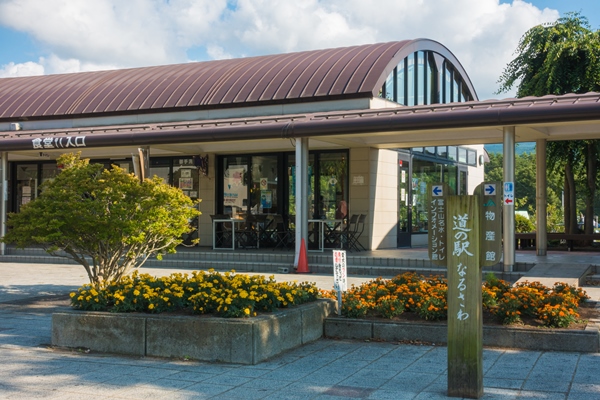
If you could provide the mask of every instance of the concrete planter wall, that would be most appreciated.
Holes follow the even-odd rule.
[[[232,319],[198,316],[180,316],[137,314],[112,314],[108,313],[72,311],[52,314],[52,344],[59,347],[86,348],[96,351],[141,356],[174,357],[188,357],[199,360],[247,364],[256,364],[283,352],[322,337],[324,320],[334,309],[334,302],[330,300],[319,301],[247,319]]]
[[[534,350],[545,350],[575,352],[600,352],[600,338],[598,326],[594,324],[589,324],[586,330],[552,329],[526,329],[505,327],[487,326],[483,327],[483,346]],[[324,331],[324,336],[331,338],[392,341],[415,340],[443,344],[447,344],[447,325],[442,323],[387,322],[360,320],[338,317],[331,317],[325,320]]]

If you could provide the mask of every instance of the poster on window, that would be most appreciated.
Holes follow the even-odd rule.
[[[179,188],[182,190],[189,190],[193,189],[193,178],[179,178]]]
[[[247,186],[243,184],[243,178],[246,168],[243,166],[231,166],[225,171],[224,178],[224,184],[223,201],[225,206],[235,206],[241,208],[245,206],[245,202],[247,198]]]
[[[263,209],[268,209],[272,208],[272,191],[261,191],[261,205]]]

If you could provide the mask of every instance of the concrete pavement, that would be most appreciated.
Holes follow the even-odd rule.
[[[51,313],[68,305],[66,293],[88,281],[82,267],[73,265],[25,264],[0,263],[0,399],[62,399],[96,397],[120,399],[342,399],[353,398],[376,399],[445,399],[447,383],[447,348],[439,346],[333,340],[324,339],[291,351],[261,364],[252,366],[163,359],[137,358],[54,349],[50,345]],[[485,348],[484,353],[484,399],[600,399],[600,354],[521,351]],[[331,277],[295,275],[277,275],[276,279],[315,280],[319,286],[331,288]],[[175,270],[151,268],[146,271],[156,276],[168,274]],[[370,278],[351,278],[356,283]],[[42,296],[53,300],[34,300]]]

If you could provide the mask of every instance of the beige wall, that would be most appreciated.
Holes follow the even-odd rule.
[[[215,201],[216,183],[215,177],[216,167],[216,156],[213,154],[209,154],[209,170],[207,176],[200,175],[200,180],[199,195],[202,201],[199,205],[199,208],[202,214],[199,219],[199,237],[200,239],[199,246],[204,247],[212,247],[212,223],[210,215],[215,213],[216,207]]]
[[[361,238],[361,243],[368,249],[396,248],[397,244],[397,175],[398,171],[397,162],[397,152],[388,150],[382,150],[364,147],[350,149],[350,204],[349,214],[367,214],[366,226]]]

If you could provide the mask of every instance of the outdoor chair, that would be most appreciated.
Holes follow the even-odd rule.
[[[339,238],[340,248],[350,250],[350,245],[352,236],[356,233],[357,228],[357,224],[360,214],[352,214],[344,228],[339,232]]]
[[[232,241],[232,222],[218,222],[214,229],[215,240],[215,244],[217,248],[222,247],[231,247]],[[230,219],[230,216],[226,214],[217,214],[213,215],[210,215],[211,221],[218,220],[226,219]]]
[[[275,250],[281,247],[287,250],[293,248],[294,242],[294,231],[289,228],[289,222],[284,219],[282,215],[275,215],[273,219],[273,224],[275,228],[275,234],[276,244],[273,250]]]
[[[359,241],[360,238],[364,230],[365,226],[365,221],[368,214],[360,214],[355,225],[354,231],[350,232],[348,239],[348,249],[351,251],[355,250],[358,251],[366,251],[366,249]]]
[[[240,229],[236,231],[236,245],[241,248],[259,248],[259,233],[258,224],[259,222],[255,215],[249,214],[246,219],[245,223],[240,225]]]

